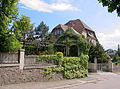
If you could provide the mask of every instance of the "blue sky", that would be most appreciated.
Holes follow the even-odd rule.
[[[96,32],[97,37],[99,41],[103,46],[106,49],[110,48],[115,49],[117,49],[117,46],[120,42],[120,21],[120,17],[117,16],[116,12],[110,13],[108,13],[107,8],[108,7],[103,7],[102,4],[99,3],[98,0],[20,0],[19,9],[20,16],[22,14],[23,14],[31,18],[31,23],[36,23],[36,26],[38,26],[41,21],[44,21],[50,28],[51,31],[56,25],[60,24],[64,24],[70,20],[79,19],[80,19],[84,22]]]

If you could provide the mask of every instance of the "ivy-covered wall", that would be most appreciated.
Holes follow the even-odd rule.
[[[50,78],[51,78],[57,73],[61,73],[65,76],[64,77],[68,79],[79,78],[87,77],[88,75],[88,61],[89,57],[87,55],[83,55],[83,54],[79,57],[63,57],[63,53],[59,52],[57,52],[56,55],[44,55],[40,56],[38,60],[46,60],[48,62],[52,60],[54,60],[58,66],[57,67],[49,68],[44,68],[44,75],[50,75],[49,79]]]

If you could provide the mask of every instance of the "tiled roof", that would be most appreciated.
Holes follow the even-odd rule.
[[[53,29],[58,28],[62,28],[65,32],[68,28],[68,26],[60,24],[58,25]]]
[[[93,30],[82,21],[79,19],[75,20],[71,20],[64,25],[66,25],[70,27],[73,27],[77,32],[82,33],[83,29],[89,30],[93,32]]]
[[[93,31],[91,28],[82,21],[81,21],[83,25],[83,27],[87,29],[88,30]]]

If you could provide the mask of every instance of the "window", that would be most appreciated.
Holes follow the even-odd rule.
[[[57,35],[62,34],[62,30],[61,29],[57,29],[59,30],[56,30],[54,34]]]

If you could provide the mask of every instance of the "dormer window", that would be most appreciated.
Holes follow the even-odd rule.
[[[56,30],[54,34],[57,35],[58,35],[62,34],[62,30],[61,29],[57,29],[59,30]]]

